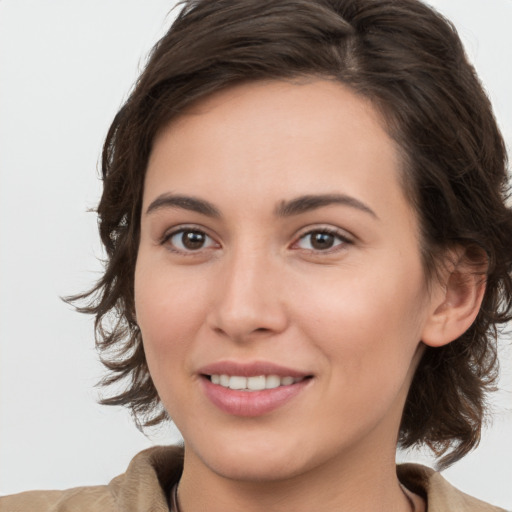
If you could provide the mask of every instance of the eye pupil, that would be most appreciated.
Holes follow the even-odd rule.
[[[183,246],[190,250],[199,249],[204,245],[205,241],[205,236],[203,233],[195,231],[185,231],[182,235],[182,240]]]
[[[333,234],[318,232],[311,235],[311,245],[314,249],[321,250],[332,248],[334,243],[335,238]]]

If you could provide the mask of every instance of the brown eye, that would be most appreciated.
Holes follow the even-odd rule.
[[[190,229],[182,229],[173,233],[167,238],[167,242],[175,249],[182,252],[191,252],[214,246],[215,242],[208,235],[201,231]]]
[[[205,239],[205,234],[198,232],[191,231],[187,232],[183,232],[181,236],[181,241],[184,247],[190,250],[195,250],[199,249],[204,245]]]
[[[340,249],[344,245],[351,242],[340,234],[333,232],[322,230],[315,230],[305,234],[299,240],[297,244],[298,248],[314,251],[327,251],[334,248],[335,250],[339,245]]]
[[[335,239],[334,235],[327,233],[315,233],[311,235],[311,245],[313,249],[320,250],[330,249],[334,245]]]

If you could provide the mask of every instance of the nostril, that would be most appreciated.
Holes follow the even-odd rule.
[[[288,323],[288,318],[282,306],[278,304],[264,304],[260,303],[250,304],[246,303],[242,300],[235,303],[224,303],[221,301],[213,305],[211,311],[208,315],[207,322],[209,328],[216,336],[228,338],[241,341],[254,337],[259,338],[282,332],[286,327]]]

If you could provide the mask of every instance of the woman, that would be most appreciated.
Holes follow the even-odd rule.
[[[84,311],[96,314],[100,350],[116,349],[115,356],[104,355],[113,383],[129,376],[130,387],[105,402],[129,405],[141,423],[151,426],[171,416],[184,436],[185,451],[157,448],[136,457],[125,475],[105,487],[6,498],[6,506],[94,510],[166,510],[168,500],[172,510],[498,510],[454,491],[438,474],[417,466],[394,468],[395,445],[428,444],[440,457],[441,468],[457,460],[477,444],[483,416],[484,394],[495,378],[495,329],[510,317],[512,220],[504,203],[506,191],[505,149],[488,103],[452,29],[444,20],[417,1],[245,1],[191,2],[156,48],[135,90],[116,117],[106,141],[103,160],[104,190],[99,207],[101,237],[110,259]]]

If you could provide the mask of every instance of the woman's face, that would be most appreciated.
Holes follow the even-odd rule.
[[[395,145],[384,130],[378,113],[369,103],[338,83],[325,81],[294,83],[276,81],[235,86],[201,101],[159,133],[150,158],[144,190],[140,245],[135,276],[136,315],[141,330],[150,373],[163,403],[184,437],[186,456],[196,467],[232,478],[254,480],[287,478],[320,467],[364,464],[393,454],[404,402],[420,352],[420,342],[431,306],[420,257],[417,220],[399,182],[399,159]]]

